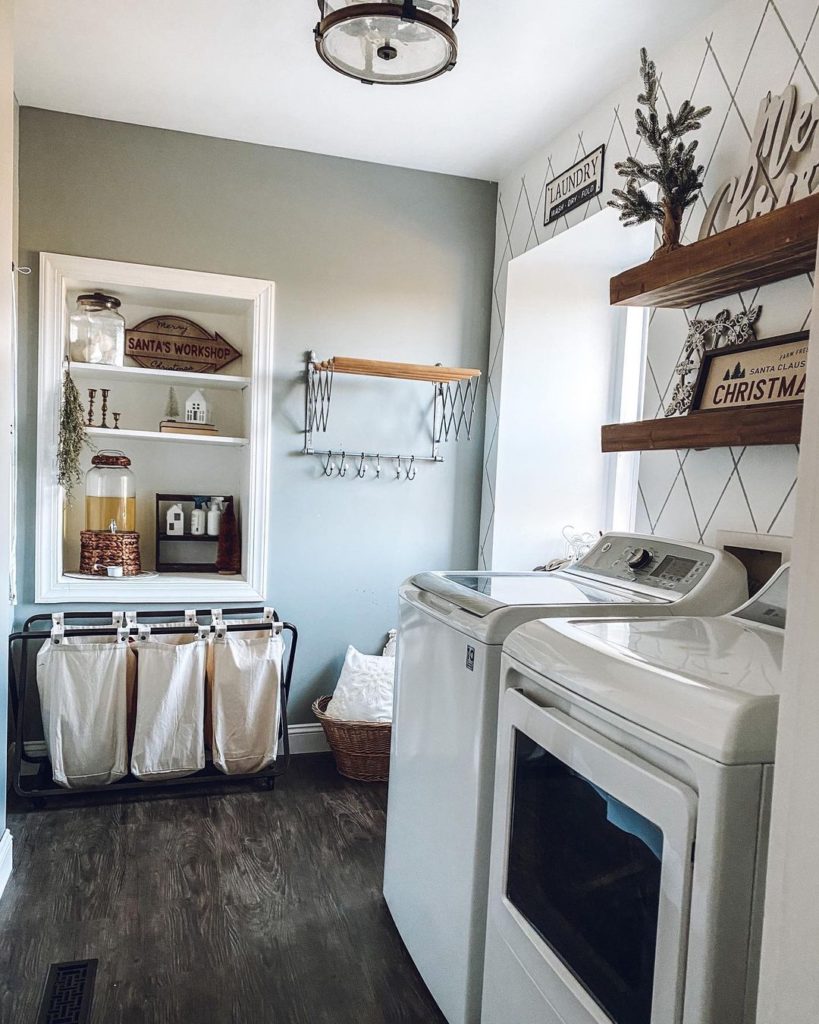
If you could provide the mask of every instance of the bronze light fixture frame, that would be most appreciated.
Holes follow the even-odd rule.
[[[321,59],[336,72],[360,81],[364,84],[403,85],[429,81],[454,68],[457,61],[458,51],[457,37],[454,31],[459,19],[459,0],[452,0],[453,14],[452,28],[442,20],[416,7],[412,0],[394,3],[357,3],[324,15],[324,0],[317,0],[321,17],[314,31],[316,50]],[[439,69],[422,78],[414,79],[410,82],[390,81],[363,78],[340,68],[328,58],[324,50],[324,38],[326,33],[341,23],[363,17],[384,17],[404,21],[417,22],[428,27],[443,37],[448,42],[450,49],[450,61]]]

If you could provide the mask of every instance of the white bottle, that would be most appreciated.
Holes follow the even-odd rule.
[[[207,516],[207,534],[210,536],[218,537],[219,533],[221,516],[224,506],[224,498],[215,496],[212,497],[210,507]]]
[[[206,521],[207,517],[204,509],[197,507],[191,513],[191,531],[192,535],[197,536],[205,535],[206,529]]]

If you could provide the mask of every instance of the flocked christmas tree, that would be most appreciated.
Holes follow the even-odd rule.
[[[654,255],[678,249],[684,211],[695,202],[703,186],[704,166],[695,164],[696,139],[686,144],[682,140],[685,135],[701,127],[701,120],[711,111],[710,107],[695,108],[689,100],[684,101],[676,115],[669,113],[662,123],[657,110],[659,87],[656,66],[648,57],[646,49],[642,47],[640,72],[645,91],[638,96],[638,102],[647,110],[636,109],[637,134],[655,154],[657,163],[648,163],[631,156],[614,166],[626,182],[625,189],[615,189],[609,205],[619,210],[621,222],[629,226],[655,220],[662,226],[662,243]],[[657,200],[652,200],[641,187],[658,185]]]
[[[167,420],[174,421],[179,419],[180,411],[178,400],[176,394],[175,389],[172,385],[169,389],[164,418]]]

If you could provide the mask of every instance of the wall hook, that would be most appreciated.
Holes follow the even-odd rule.
[[[375,472],[376,478],[380,478],[381,473],[380,458],[380,454],[376,454],[376,465]]]
[[[399,455],[396,459],[396,479],[400,479],[402,474],[401,462],[401,458]]]
[[[328,452],[327,459],[324,465],[323,470],[323,475],[327,477],[332,477],[334,472],[334,468],[332,464],[333,451]]]
[[[348,469],[346,459],[346,452],[342,452],[341,462],[338,467],[338,477],[345,477]]]
[[[367,467],[365,455],[362,451],[356,472],[356,476],[360,479],[363,479],[366,475],[367,471]]]
[[[417,470],[414,466],[415,456],[413,455],[410,459],[410,463],[405,475],[407,480],[414,480],[417,474]]]

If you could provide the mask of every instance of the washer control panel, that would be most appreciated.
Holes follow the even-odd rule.
[[[666,591],[686,595],[703,580],[714,561],[714,554],[699,546],[682,544],[658,539],[610,534],[605,536],[569,571],[631,585],[636,583],[660,592]]]

